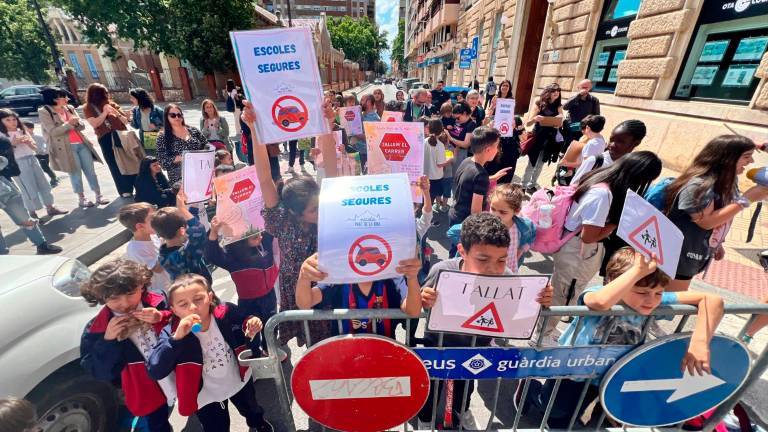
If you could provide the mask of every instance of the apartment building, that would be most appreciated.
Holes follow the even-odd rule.
[[[289,15],[288,7],[290,1],[290,14],[291,18],[319,19],[322,13],[329,17],[334,16],[348,16],[355,18],[368,17],[370,20],[375,22],[375,0],[272,0],[264,1],[267,10],[274,13],[279,12],[283,19],[287,19]]]
[[[459,0],[410,0],[406,12],[407,16],[405,56],[408,62],[408,75],[420,78],[424,81],[433,82],[447,79],[449,72],[453,69],[456,46],[456,37],[459,20],[460,5]]]

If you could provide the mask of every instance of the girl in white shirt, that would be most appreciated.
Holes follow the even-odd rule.
[[[425,135],[427,135],[424,146],[424,174],[429,178],[430,188],[430,195],[436,199],[435,205],[437,210],[447,209],[447,199],[444,193],[445,183],[443,179],[444,173],[444,168],[453,162],[453,159],[447,157],[445,144],[449,141],[444,129],[442,122],[439,118],[428,119],[423,117],[425,124]]]

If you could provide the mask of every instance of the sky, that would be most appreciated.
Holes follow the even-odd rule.
[[[399,6],[399,0],[376,0],[376,22],[380,30],[386,30],[388,33],[389,46],[391,47],[393,41],[397,35]],[[390,69],[391,68],[390,59],[390,51],[388,50],[382,53],[382,59]]]

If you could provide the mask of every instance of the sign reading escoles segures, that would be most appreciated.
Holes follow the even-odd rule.
[[[424,129],[422,123],[400,122],[364,122],[368,153],[368,172],[372,174],[382,174],[403,172],[407,174],[410,182],[413,202],[421,203],[423,199],[418,183],[419,178],[423,175],[424,141]]]
[[[412,258],[416,255],[415,223],[408,178],[404,173],[394,174],[328,178],[323,180],[319,201],[318,256],[320,269],[329,275],[323,283],[351,283],[380,280],[400,276],[395,270],[399,261]]]
[[[305,28],[273,29],[229,32],[232,42],[239,70],[248,100],[259,100],[253,106],[256,115],[255,132],[261,145],[329,133],[328,125],[322,113],[322,86],[310,29]]]

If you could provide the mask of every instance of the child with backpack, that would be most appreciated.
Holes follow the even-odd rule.
[[[610,235],[618,225],[627,191],[632,190],[640,194],[644,193],[652,181],[661,173],[662,161],[651,151],[642,151],[627,155],[606,169],[591,172],[575,187],[558,187],[555,191],[543,190],[537,191],[523,211],[523,215],[530,217],[537,226],[537,234],[532,249],[544,253],[553,253],[554,264],[552,282],[554,292],[552,305],[568,305],[572,299],[578,298],[585,287],[598,272],[603,261],[604,247],[601,241]],[[556,344],[556,338],[551,338],[556,325],[556,320],[549,320],[546,327],[542,329],[544,345]]]

